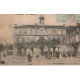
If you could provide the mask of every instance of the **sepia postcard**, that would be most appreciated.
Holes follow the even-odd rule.
[[[80,14],[0,14],[0,65],[80,65]]]

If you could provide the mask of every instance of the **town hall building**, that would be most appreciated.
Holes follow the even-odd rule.
[[[65,25],[60,26],[56,25],[57,26],[51,25],[46,25],[44,22],[45,18],[42,14],[39,18],[39,24],[35,23],[34,25],[19,25],[21,26],[15,25],[14,28],[14,44],[16,52],[16,55],[25,55],[29,53],[32,53],[32,57],[34,55],[36,56],[38,53],[38,56],[48,56],[52,57],[59,56],[54,53],[59,52],[65,52],[66,50],[66,30]]]

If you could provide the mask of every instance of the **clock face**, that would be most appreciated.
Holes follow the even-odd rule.
[[[38,33],[38,35],[45,35],[46,33],[45,28],[39,28]]]

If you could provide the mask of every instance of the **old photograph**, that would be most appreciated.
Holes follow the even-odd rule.
[[[80,14],[0,14],[0,65],[80,65]]]

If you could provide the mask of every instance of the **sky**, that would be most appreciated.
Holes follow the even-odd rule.
[[[34,25],[35,23],[39,24],[39,18],[41,15],[42,14],[30,15],[26,14],[28,15],[18,15],[14,14],[16,15],[12,14],[0,14],[0,41],[4,42],[8,42],[13,43],[14,38],[13,37],[14,33],[13,29],[15,24],[20,25]],[[80,20],[79,18],[80,16],[79,14],[77,18],[77,15],[75,19],[76,19],[76,21],[74,19],[73,21],[74,17],[75,16],[69,17],[71,16],[67,17],[69,15],[63,15],[49,14],[43,14],[43,15],[45,18],[45,25],[55,25],[53,26],[57,25],[61,25],[65,24],[66,26],[73,25],[71,26],[76,25],[76,22],[77,20],[79,23]]]

